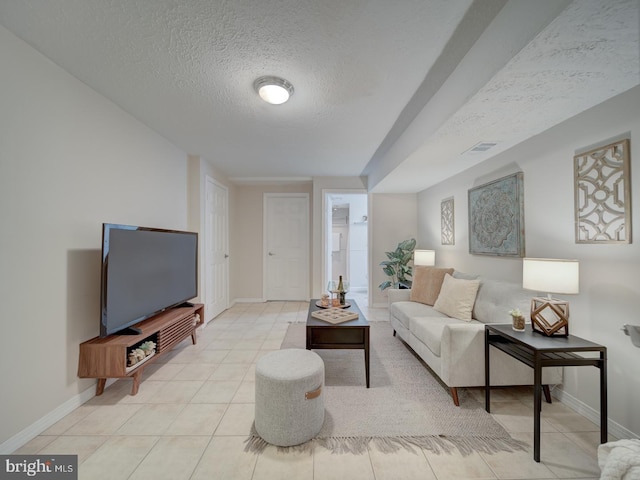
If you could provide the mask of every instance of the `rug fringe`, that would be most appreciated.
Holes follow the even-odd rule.
[[[417,454],[416,449],[425,449],[435,454],[445,453],[450,454],[456,450],[465,457],[475,452],[491,454],[503,452],[526,451],[527,443],[510,438],[478,437],[455,437],[434,435],[430,436],[369,437],[318,437],[300,445],[289,447],[278,447],[278,451],[286,452],[293,451],[312,452],[314,445],[319,445],[335,454],[349,453],[354,454],[362,454],[366,452],[370,443],[383,453],[393,453],[403,449]],[[250,435],[245,441],[245,451],[258,454],[263,452],[270,444],[257,435]]]

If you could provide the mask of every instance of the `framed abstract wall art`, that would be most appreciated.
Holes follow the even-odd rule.
[[[524,206],[523,173],[519,172],[468,190],[469,214],[469,253],[474,254],[519,257],[524,257],[525,252],[524,237]]]
[[[614,143],[574,156],[575,229],[575,243],[606,244],[617,243],[626,244],[631,243],[631,211],[630,188],[630,142],[628,138]]]

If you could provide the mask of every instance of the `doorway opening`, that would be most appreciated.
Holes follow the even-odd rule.
[[[332,279],[337,281],[340,275],[349,285],[347,297],[355,299],[359,306],[365,307],[369,305],[368,239],[368,194],[363,191],[324,191],[324,247],[324,289]]]

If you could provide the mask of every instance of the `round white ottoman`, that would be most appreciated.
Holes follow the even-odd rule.
[[[259,359],[256,366],[255,382],[255,429],[262,439],[271,444],[278,446],[291,446],[303,443],[313,438],[319,433],[324,421],[323,389],[324,385],[324,364],[320,356],[310,350],[296,349],[285,349],[268,353]]]

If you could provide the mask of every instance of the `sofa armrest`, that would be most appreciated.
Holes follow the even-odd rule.
[[[450,324],[444,326],[441,339],[441,370],[439,375],[445,384],[451,387],[476,386],[484,386],[485,380],[485,324],[477,322]],[[533,369],[492,346],[491,357],[491,385],[528,385],[533,383]],[[555,384],[562,383],[562,367],[545,367],[542,372],[542,384]]]
[[[387,289],[388,295],[388,306],[395,302],[404,301],[410,301],[410,295],[411,289],[398,289],[390,288]]]
[[[485,324],[474,322],[470,323],[445,325],[441,336],[441,378],[449,386],[473,385],[472,379],[480,377],[484,379],[484,358]]]

